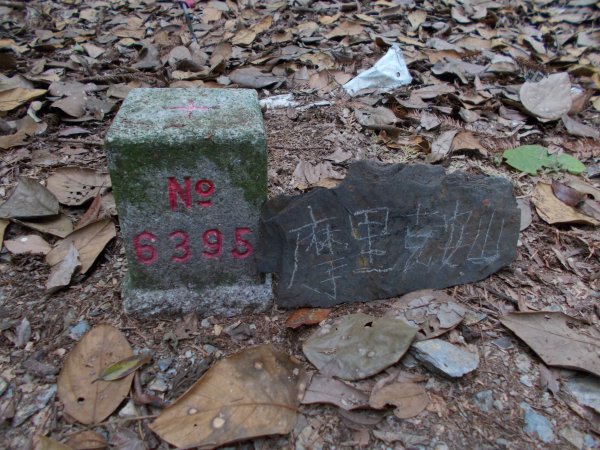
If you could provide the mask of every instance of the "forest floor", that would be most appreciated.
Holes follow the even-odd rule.
[[[406,358],[380,375],[350,384],[368,394],[378,380],[399,370],[422,376],[428,402],[424,410],[410,418],[396,418],[393,409],[346,411],[332,404],[301,404],[292,432],[235,443],[232,448],[396,448],[448,449],[471,448],[600,448],[600,337],[600,232],[600,177],[600,13],[595,1],[379,0],[375,2],[254,1],[250,0],[199,2],[191,10],[198,42],[193,43],[180,7],[175,3],[150,0],[0,2],[0,199],[6,200],[23,176],[43,183],[66,166],[89,170],[100,176],[108,170],[103,138],[128,90],[137,87],[244,87],[256,89],[260,99],[291,93],[297,105],[263,109],[268,138],[269,196],[298,193],[343,177],[350,162],[367,158],[387,163],[434,163],[448,170],[508,178],[526,213],[514,263],[483,281],[444,290],[470,314],[470,318],[440,337],[479,355],[479,369],[457,379],[447,379]],[[57,448],[36,438],[43,435],[74,448],[170,448],[148,427],[162,409],[151,404],[124,402],[104,422],[87,426],[67,416],[56,392],[57,378],[66,358],[86,331],[101,323],[111,324],[124,335],[135,351],[150,350],[154,359],[138,371],[139,389],[172,403],[219,359],[267,342],[300,361],[305,370],[314,372],[301,347],[318,326],[286,327],[289,312],[275,306],[268,313],[233,317],[180,317],[137,320],[123,313],[120,288],[127,264],[108,188],[101,186],[60,207],[72,224],[81,220],[96,195],[105,200],[92,218],[116,223],[116,237],[98,246],[86,272],[73,275],[69,286],[51,293],[45,288],[52,267],[44,255],[66,235],[16,218],[0,222],[4,243],[0,255],[0,448]],[[584,355],[572,335],[573,347],[547,350],[574,354],[579,371],[547,366],[535,352],[499,321],[514,312],[559,311],[577,320],[582,334],[593,342]],[[377,62],[393,44],[399,44],[413,81],[388,92],[351,97],[340,86]],[[503,151],[524,145],[540,145],[552,155],[570,155],[584,164],[567,170],[557,162],[529,173],[504,162]],[[380,318],[401,300],[395,298],[337,306],[328,314],[327,323],[357,311]],[[591,387],[586,400],[574,393],[570,382],[588,372]],[[45,239],[24,251],[10,243],[32,233]],[[541,195],[539,187],[554,181],[554,197]],[[96,447],[82,445],[84,430],[86,439],[96,440]]]

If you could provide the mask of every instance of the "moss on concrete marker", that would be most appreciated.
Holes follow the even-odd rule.
[[[126,311],[139,316],[197,311],[204,314],[233,315],[247,311],[260,311],[269,306],[272,296],[270,283],[260,280],[254,256],[261,204],[266,200],[267,180],[266,139],[262,116],[255,91],[238,89],[133,89],[125,100],[106,137],[111,176],[129,268],[123,287],[123,298]]]

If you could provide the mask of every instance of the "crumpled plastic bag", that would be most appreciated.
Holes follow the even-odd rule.
[[[390,91],[401,86],[408,85],[413,81],[410,75],[399,46],[395,44],[388,51],[374,66],[358,75],[342,86],[350,96],[357,96],[362,90],[375,90],[375,93],[381,93]]]

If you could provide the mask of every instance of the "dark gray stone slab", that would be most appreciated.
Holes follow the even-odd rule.
[[[263,282],[257,269],[255,256],[260,208],[266,199],[267,163],[265,130],[256,92],[242,89],[135,89],[129,93],[113,123],[106,138],[111,176],[128,264],[128,270],[122,292],[126,311],[139,316],[196,311],[204,315],[233,315],[247,311],[261,311],[270,305],[272,298],[270,282]]]
[[[512,262],[515,256],[519,230],[520,216],[510,183],[504,179],[454,173],[446,176],[442,167],[425,165],[386,165],[361,160],[350,167],[347,177],[337,188],[329,190],[320,188],[299,196],[274,198],[266,204],[261,215],[261,250],[259,256],[259,269],[266,273],[278,272],[280,276],[277,289],[278,302],[282,307],[330,306],[345,302],[387,298],[423,288],[437,289],[483,279]]]

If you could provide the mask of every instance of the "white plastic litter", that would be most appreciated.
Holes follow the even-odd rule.
[[[373,90],[377,93],[387,92],[401,86],[410,84],[412,80],[400,49],[398,45],[393,45],[383,57],[371,68],[361,73],[342,86],[350,96],[357,96],[361,91],[368,89]]]
[[[279,95],[273,96],[260,100],[260,106],[269,109],[295,107],[300,104],[294,100],[293,94],[283,94]]]

